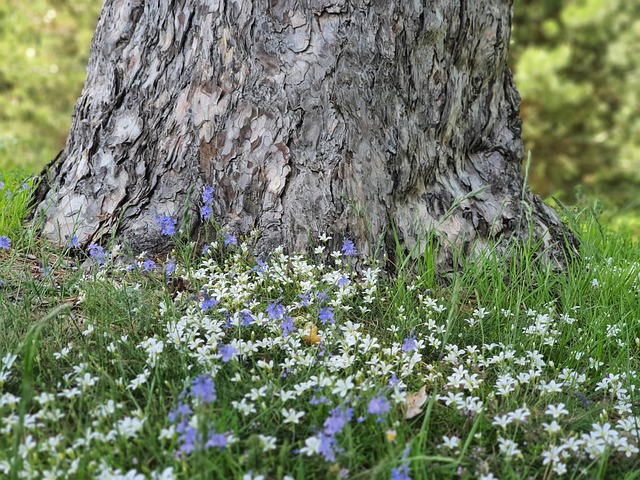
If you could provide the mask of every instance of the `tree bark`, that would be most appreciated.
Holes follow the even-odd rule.
[[[469,254],[498,242],[498,248],[511,238],[540,240],[546,256],[562,264],[564,247],[575,248],[575,240],[550,208],[529,192],[523,177],[519,97],[507,65],[512,0],[229,0],[106,0],[93,40],[85,87],[77,103],[66,149],[48,171],[41,195],[45,237],[58,242],[75,233],[82,243],[98,242],[114,231],[135,250],[158,251],[168,244],[154,218],[161,214],[179,215],[185,207],[191,211],[186,229],[199,229],[198,196],[205,184],[215,186],[214,216],[223,228],[239,236],[258,229],[257,251],[266,252],[278,245],[300,252],[318,233],[331,233],[337,246],[343,237],[350,237],[365,256],[393,252],[391,225],[410,249],[435,230],[445,243],[458,244]],[[446,247],[440,262],[449,260]]]

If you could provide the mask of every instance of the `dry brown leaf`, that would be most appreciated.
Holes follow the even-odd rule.
[[[405,419],[409,419],[413,418],[423,412],[422,407],[427,402],[428,396],[426,393],[426,383],[418,392],[412,393],[407,394],[406,399],[406,406]]]
[[[309,344],[312,345],[317,343],[320,342],[321,338],[318,334],[318,327],[315,325],[311,324],[307,324],[305,327],[305,331],[309,331],[309,335],[303,335],[303,339]]]

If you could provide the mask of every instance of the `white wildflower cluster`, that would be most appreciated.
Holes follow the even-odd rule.
[[[168,321],[166,344],[188,354],[194,365],[204,365],[213,375],[225,368],[226,362],[248,364],[249,384],[256,377],[261,387],[250,388],[245,396],[231,401],[231,405],[245,417],[266,408],[265,400],[277,396],[283,403],[304,396],[316,401],[343,400],[349,398],[354,404],[361,395],[370,395],[396,373],[399,379],[389,390],[389,398],[396,402],[403,402],[405,387],[401,380],[415,371],[422,359],[423,340],[417,340],[415,348],[405,349],[398,343],[383,347],[378,338],[362,331],[363,325],[350,320],[352,304],[362,297],[365,305],[371,305],[376,299],[379,270],[368,268],[359,277],[351,272],[310,264],[301,256],[288,256],[277,250],[269,262],[242,268],[241,262],[227,268],[208,258],[193,275],[203,282],[201,303],[190,306],[179,319]],[[281,377],[292,377],[310,368],[320,373],[280,391],[278,387]],[[287,302],[279,298],[280,288],[284,283],[299,294]],[[287,409],[284,423],[292,423],[304,413]],[[244,385],[247,379],[240,373]]]
[[[622,460],[637,456],[640,433],[634,400],[638,374],[631,368],[619,372],[594,353],[566,338],[566,328],[577,332],[583,320],[577,307],[564,311],[552,303],[541,310],[481,307],[479,299],[463,307],[447,304],[446,295],[409,285],[405,294],[412,300],[399,305],[381,281],[379,268],[355,269],[349,260],[355,246],[346,240],[342,250],[331,253],[332,265],[312,263],[302,255],[287,255],[279,248],[266,260],[249,261],[249,247],[230,237],[207,246],[202,262],[192,271],[174,265],[171,270],[187,277],[194,287],[159,299],[156,318],[140,318],[147,305],[137,299],[143,287],[126,275],[150,275],[161,268],[144,254],[130,268],[116,265],[97,247],[91,255],[100,266],[90,279],[124,291],[132,300],[128,313],[134,322],[142,319],[153,326],[123,333],[94,321],[83,324],[75,344],[64,342],[53,355],[62,378],[53,391],[41,391],[36,384],[26,413],[21,407],[20,390],[7,388],[17,373],[18,356],[10,353],[0,359],[0,433],[6,438],[20,434],[16,449],[0,453],[0,475],[11,475],[19,457],[19,478],[63,478],[86,475],[96,478],[170,479],[188,476],[190,454],[234,455],[234,465],[244,465],[261,455],[276,455],[284,447],[310,462],[326,462],[334,476],[348,478],[348,470],[340,468],[343,432],[350,428],[349,441],[356,442],[355,431],[403,451],[400,463],[392,468],[392,478],[405,478],[411,455],[400,439],[410,442],[428,411],[438,436],[434,444],[448,456],[465,451],[478,461],[475,477],[489,479],[503,462],[522,473],[533,463],[560,477],[604,459],[613,452]],[[128,447],[150,441],[167,449],[156,471],[128,456]],[[633,321],[608,319],[601,335],[613,345],[623,346],[633,330]],[[248,470],[241,478],[271,478],[276,473]],[[150,405],[168,410],[160,422],[149,417]],[[496,325],[507,334],[478,342]],[[180,384],[172,398],[158,398],[156,393]],[[103,345],[106,361],[98,362],[91,349]],[[323,236],[315,254],[325,254],[330,237]],[[91,302],[91,288],[85,288],[80,309]],[[112,457],[97,459],[92,450],[112,451]],[[222,243],[233,245],[223,259],[212,252],[227,248]],[[67,423],[77,430],[70,436],[59,427]],[[137,363],[123,358],[128,350],[138,356]],[[170,230],[176,225],[163,216],[162,227]],[[450,335],[457,322],[462,326],[460,336]],[[582,421],[596,410],[597,423]],[[482,429],[470,436],[471,424]],[[593,286],[606,284],[601,277]],[[107,396],[116,391],[117,401]]]

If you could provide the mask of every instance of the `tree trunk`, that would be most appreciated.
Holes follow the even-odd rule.
[[[518,115],[519,97],[507,66],[512,0],[302,0],[105,0],[93,42],[85,87],[77,104],[66,148],[49,170],[39,206],[44,212],[44,236],[57,241],[75,233],[82,243],[98,242],[114,229],[135,250],[158,251],[168,244],[154,218],[161,214],[179,215],[186,206],[191,212],[186,229],[199,228],[198,194],[205,185],[215,186],[214,216],[223,228],[239,236],[258,229],[257,251],[266,252],[279,245],[300,252],[320,233],[330,233],[338,246],[344,236],[352,239],[365,256],[393,251],[391,226],[410,249],[436,229],[443,240],[462,246],[468,253],[511,238],[529,238],[540,239],[548,257],[562,263],[563,246],[576,243],[552,210],[527,190],[522,172],[521,120]],[[455,200],[473,193],[460,203]]]

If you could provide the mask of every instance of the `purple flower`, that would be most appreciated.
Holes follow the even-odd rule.
[[[391,473],[391,480],[412,480],[410,476],[410,462],[408,458],[410,451],[409,445],[408,444],[403,453],[401,461],[402,462],[400,466],[396,468],[392,468]]]
[[[208,374],[201,374],[192,381],[191,392],[194,398],[205,403],[211,403],[215,401],[216,397],[216,392],[213,380]]]
[[[180,402],[176,408],[170,412],[168,417],[170,422],[174,423],[177,422],[181,422],[191,415],[192,411],[189,405],[182,402]]]
[[[237,243],[237,239],[231,234],[227,234],[229,233],[225,234],[224,244],[227,245],[231,244],[232,245],[236,245]]]
[[[410,472],[408,463],[406,463],[397,468],[391,468],[391,475],[390,480],[412,480],[409,474]]]
[[[215,430],[211,430],[207,441],[205,445],[206,448],[215,447],[220,448],[222,451],[226,447],[227,443],[227,436],[224,434],[216,433]]]
[[[266,268],[266,266],[265,262],[261,259],[257,259],[256,261],[256,265],[253,269],[257,271],[258,273],[262,273],[265,272]]]
[[[203,205],[200,209],[200,211],[201,215],[204,220],[208,220],[212,214],[213,213],[211,207],[208,205]]]
[[[166,276],[170,276],[171,275],[175,272],[176,268],[176,264],[174,259],[170,259],[168,263],[166,264],[165,268],[165,272]]]
[[[416,338],[414,333],[413,332],[409,335],[411,336],[406,337],[402,346],[402,350],[405,352],[409,352],[412,350],[417,348]]]
[[[104,251],[103,247],[100,246],[94,243],[93,243],[89,245],[89,252],[90,256],[94,258],[99,264],[104,264],[106,261],[106,255]]]
[[[207,254],[210,250],[210,245],[206,244],[205,244],[202,249],[202,255],[203,255]]]
[[[203,291],[203,300],[200,306],[203,311],[206,311],[219,303],[217,299],[208,295],[208,293]]]
[[[330,405],[331,403],[327,397],[323,395],[322,394],[319,398],[316,394],[314,394],[309,402],[310,406],[311,405],[325,404]]]
[[[202,195],[202,199],[203,203],[207,205],[212,203],[213,201],[213,194],[215,191],[214,187],[210,186],[206,186],[203,191]]]
[[[341,432],[345,424],[350,421],[353,415],[353,408],[347,408],[343,410],[339,405],[330,411],[330,415],[325,421],[323,425],[324,427],[324,433],[329,436],[333,436]]]
[[[11,245],[11,239],[7,236],[3,236],[5,235],[1,236],[0,237],[0,248],[5,249],[10,249]]]
[[[222,357],[222,361],[226,363],[230,361],[233,357],[235,355],[239,352],[238,351],[237,349],[231,345],[228,345],[222,344],[218,346],[218,353],[220,353]]]
[[[156,216],[155,220],[156,224],[160,226],[162,230],[162,235],[175,235],[176,231],[177,220],[173,219],[170,215],[166,214]]]
[[[1,190],[3,189],[5,185],[3,181],[0,181],[0,190]]]
[[[357,251],[354,244],[350,239],[346,238],[344,238],[342,248],[342,253],[346,256],[352,255],[356,255]]]
[[[40,266],[40,272],[42,276],[43,277],[47,277],[52,271],[52,266],[49,266],[42,264]]]
[[[282,328],[283,332],[283,337],[287,336],[292,332],[296,330],[296,328],[294,325],[293,320],[291,316],[287,315],[286,317],[285,315],[283,322],[281,322],[280,327]]]
[[[310,293],[305,293],[303,294],[299,294],[298,297],[300,298],[300,302],[298,302],[298,305],[301,306],[309,306],[310,302]]]
[[[389,401],[385,397],[381,396],[374,396],[368,403],[367,411],[369,414],[378,415],[380,418],[384,415],[390,410],[391,406]]]
[[[241,320],[241,326],[246,327],[250,325],[254,319],[254,318],[250,311],[246,309],[244,309],[240,312]]]
[[[320,321],[324,324],[328,323],[332,324],[335,323],[333,308],[329,307],[325,308],[320,308],[318,316]]]
[[[285,309],[279,302],[275,302],[267,305],[267,313],[269,318],[273,320],[278,319],[283,317],[286,312],[285,313]]]
[[[319,303],[323,303],[327,298],[328,296],[328,292],[326,289],[325,291],[319,292],[316,293],[316,298]]]
[[[69,235],[65,235],[65,239],[67,240],[66,246],[70,248],[75,248],[79,247],[79,241],[76,235],[71,236],[73,237],[69,237]]]
[[[350,282],[349,278],[347,276],[343,275],[337,282],[337,286],[339,286],[339,287],[348,285]]]
[[[178,441],[182,443],[179,449],[180,453],[188,454],[194,451],[197,438],[197,432],[194,427],[189,425],[185,427],[182,433],[178,438]]]
[[[399,380],[395,372],[392,372],[392,373],[389,380],[389,385],[392,386],[396,385],[399,381]]]
[[[322,434],[320,437],[321,442],[320,446],[319,451],[324,457],[326,461],[334,462],[336,457],[337,452],[341,451],[334,436]]]
[[[155,262],[152,260],[148,258],[142,264],[144,270],[147,271],[153,270],[155,267]]]

